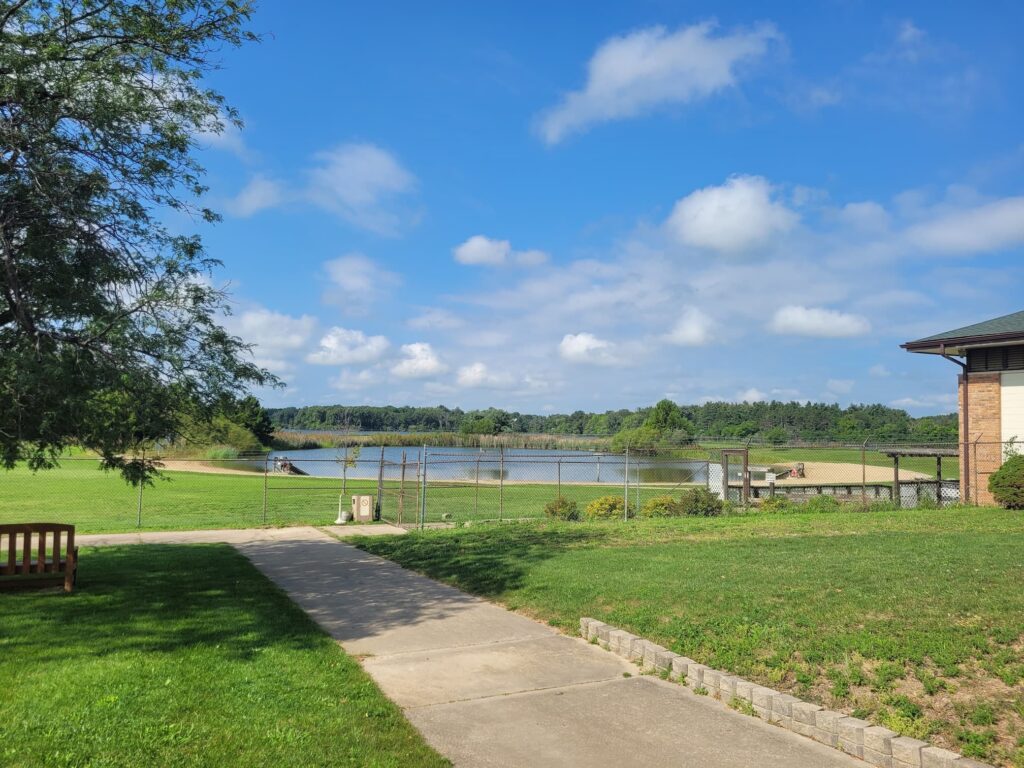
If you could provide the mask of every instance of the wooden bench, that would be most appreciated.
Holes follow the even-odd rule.
[[[14,589],[43,587],[63,584],[64,592],[71,592],[75,583],[77,569],[78,551],[74,542],[75,526],[53,523],[0,524],[0,591]]]

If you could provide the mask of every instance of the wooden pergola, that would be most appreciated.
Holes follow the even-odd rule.
[[[879,451],[893,459],[894,476],[893,499],[897,505],[901,504],[899,468],[900,457],[915,458],[934,458],[936,462],[936,472],[937,502],[941,507],[942,501],[942,458],[959,457],[959,450],[955,448],[943,448],[899,447]]]

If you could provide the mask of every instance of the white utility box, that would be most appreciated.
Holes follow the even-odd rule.
[[[353,519],[358,522],[372,522],[374,518],[375,507],[373,495],[352,495],[352,509]]]

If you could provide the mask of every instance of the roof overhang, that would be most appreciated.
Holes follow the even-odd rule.
[[[924,339],[905,343],[899,346],[907,351],[917,353],[959,357],[965,356],[968,350],[978,348],[1007,346],[1015,344],[1024,344],[1024,334],[1016,332],[1012,333],[995,334],[943,339]]]

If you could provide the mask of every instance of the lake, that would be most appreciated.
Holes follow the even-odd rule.
[[[427,447],[425,457],[427,481],[498,482],[576,483],[622,485],[625,479],[626,465],[624,455],[591,451],[578,451],[531,449],[506,449],[503,453],[496,449],[441,447]],[[399,479],[404,454],[406,480],[415,481],[418,466],[424,466],[423,448],[381,447],[363,446],[354,459],[355,449],[340,448],[276,451],[271,454],[271,461],[286,459],[307,474],[322,477],[346,477],[360,479],[377,479],[383,450],[385,480]],[[629,481],[648,483],[707,483],[707,462],[699,460],[630,456],[628,465]]]

